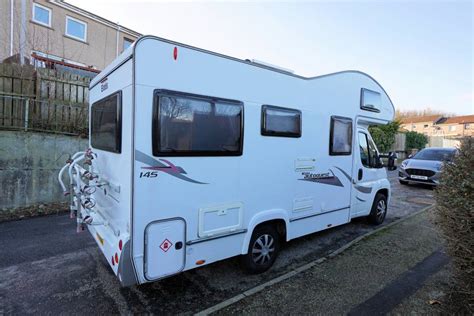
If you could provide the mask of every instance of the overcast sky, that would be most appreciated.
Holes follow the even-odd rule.
[[[473,21],[474,9],[472,1],[424,1],[298,1],[276,2],[268,1],[252,2],[209,1],[189,2],[178,1],[66,0],[71,3],[143,34],[151,34],[243,59],[257,59],[294,70],[297,74],[312,76],[350,69],[361,70],[371,75],[383,85],[397,108],[406,110],[429,108],[460,114],[474,114],[474,102]]]

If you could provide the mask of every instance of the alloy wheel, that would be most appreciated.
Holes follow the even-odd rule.
[[[252,258],[255,263],[261,265],[265,264],[270,261],[273,254],[275,250],[274,244],[274,240],[272,236],[268,234],[264,234],[255,240],[252,250]]]
[[[376,216],[377,218],[380,222],[383,221],[384,218],[386,213],[387,208],[385,200],[382,199],[378,202],[377,207],[377,211]]]

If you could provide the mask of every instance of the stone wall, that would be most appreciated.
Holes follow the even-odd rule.
[[[1,131],[0,132],[0,210],[68,201],[63,194],[57,179],[59,170],[65,163],[69,155],[87,148],[89,140],[73,136],[68,136],[56,134],[10,131]]]

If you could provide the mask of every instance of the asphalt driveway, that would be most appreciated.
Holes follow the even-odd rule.
[[[4,223],[0,223],[0,314],[19,314],[32,313],[49,314],[92,313],[97,314],[150,312],[155,313],[181,313],[188,314],[202,310],[295,268],[325,255],[374,228],[361,219],[356,220],[349,224],[292,241],[285,245],[274,267],[269,271],[260,275],[247,275],[240,268],[236,259],[231,259],[177,275],[158,282],[122,289],[108,266],[92,238],[87,233],[75,234],[75,222],[69,219],[67,215],[57,215]],[[385,224],[410,214],[433,202],[433,191],[426,187],[412,186],[402,186],[397,182],[396,172],[390,172],[393,194]]]

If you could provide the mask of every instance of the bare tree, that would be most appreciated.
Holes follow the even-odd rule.
[[[415,117],[426,116],[437,115],[445,117],[450,117],[456,115],[453,113],[437,110],[435,110],[429,107],[426,108],[421,110],[401,110],[397,109],[395,115],[395,116],[398,120],[409,117]]]

